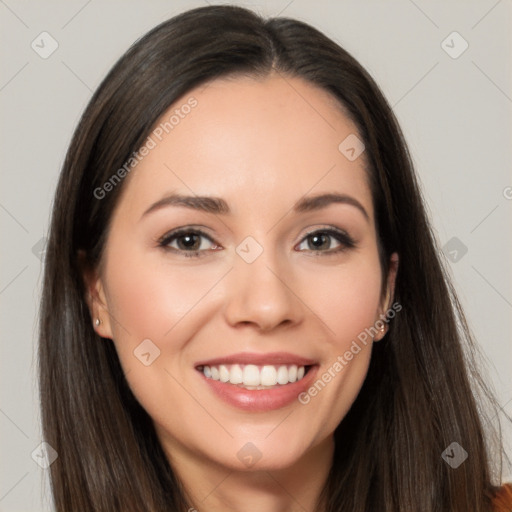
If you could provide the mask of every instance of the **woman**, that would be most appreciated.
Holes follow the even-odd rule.
[[[476,372],[463,353],[463,344],[473,343],[454,292],[442,268],[403,137],[390,108],[372,79],[350,55],[315,29],[288,18],[264,20],[242,8],[219,6],[191,10],[162,24],[138,41],[117,63],[91,99],[72,140],[57,189],[47,253],[41,320],[40,377],[44,438],[59,454],[50,471],[56,510],[132,511],[241,510],[394,511],[490,511],[510,502],[498,481],[473,390],[492,400],[480,380],[468,380]]]

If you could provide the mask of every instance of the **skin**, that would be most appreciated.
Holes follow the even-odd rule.
[[[113,340],[131,389],[152,418],[164,450],[198,511],[272,511],[313,510],[332,463],[333,433],[355,399],[366,377],[372,346],[371,340],[307,406],[296,401],[280,410],[247,413],[221,401],[210,390],[194,366],[199,361],[243,351],[260,353],[286,351],[318,361],[320,375],[329,369],[364,329],[374,325],[390,304],[398,262],[393,255],[384,298],[381,293],[382,277],[378,256],[373,206],[365,168],[364,153],[352,163],[337,149],[341,141],[358,130],[327,92],[297,78],[272,74],[263,79],[245,78],[221,79],[194,90],[176,102],[162,119],[193,95],[199,103],[139,164],[128,178],[112,220],[102,262],[97,272],[87,276],[92,317],[101,319],[97,334]],[[198,225],[214,242],[201,238],[202,257],[192,257],[160,247],[157,240],[175,228]],[[149,207],[170,193],[219,197],[227,201],[231,214],[215,214],[178,206],[165,206],[143,215]],[[301,197],[334,192],[346,194],[359,201],[369,218],[352,204],[332,203],[316,211],[293,213],[293,206]],[[342,245],[332,236],[318,250],[306,235],[330,226],[347,232],[357,246],[334,252]],[[161,354],[149,367],[142,364],[132,353],[147,338],[159,348]],[[236,247],[250,235],[264,250],[250,265],[235,252]],[[236,454],[249,441],[261,452],[261,459],[249,469]],[[172,248],[184,247],[174,240]],[[385,331],[375,336],[377,342]]]

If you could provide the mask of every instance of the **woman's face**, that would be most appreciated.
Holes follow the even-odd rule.
[[[331,446],[333,432],[358,394],[367,372],[373,341],[368,332],[385,312],[372,201],[356,128],[326,92],[302,80],[273,74],[265,79],[238,78],[217,80],[190,92],[174,104],[161,119],[162,124],[174,113],[180,118],[152,135],[154,146],[130,174],[113,216],[100,271],[88,284],[96,299],[91,306],[94,317],[102,320],[96,332],[113,340],[132,392],[152,418],[161,441],[170,459],[183,464],[208,463],[234,469],[273,469],[289,467],[314,449]],[[193,108],[181,108],[192,96],[197,102]],[[264,384],[266,389],[245,389],[240,382],[253,387]],[[387,281],[392,289],[393,270]]]

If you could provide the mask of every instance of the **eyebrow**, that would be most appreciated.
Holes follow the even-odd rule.
[[[350,205],[358,209],[368,221],[370,220],[368,212],[358,200],[351,196],[345,194],[333,193],[323,194],[314,196],[304,197],[295,204],[294,211],[298,213],[319,210],[333,204],[337,203]]]
[[[142,218],[152,212],[171,206],[183,207],[208,213],[226,215],[231,213],[230,209],[226,201],[218,197],[206,196],[189,196],[178,194],[170,194],[154,203],[143,213]],[[328,193],[301,198],[293,207],[293,211],[297,213],[309,212],[322,209],[332,204],[345,204],[350,205],[358,209],[364,216],[366,220],[369,220],[369,216],[366,210],[358,200],[351,196],[345,194],[333,193]]]
[[[215,214],[230,214],[230,209],[227,203],[223,199],[209,196],[188,196],[177,194],[170,194],[151,205],[143,214],[143,217],[152,212],[170,206],[186,207],[187,208]]]

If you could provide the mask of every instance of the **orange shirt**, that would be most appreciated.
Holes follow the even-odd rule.
[[[493,500],[493,512],[512,512],[512,484],[510,483],[502,486],[499,490],[495,496]]]

